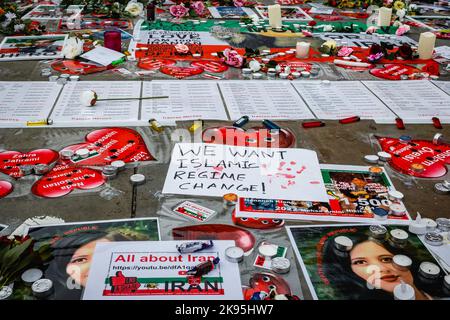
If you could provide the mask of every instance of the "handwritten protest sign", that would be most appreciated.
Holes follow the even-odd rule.
[[[263,199],[286,199],[293,200],[300,199],[314,201],[326,201],[327,197],[316,153],[310,150],[297,149],[241,147],[223,145],[192,143],[180,143],[175,145],[172,156],[170,165],[162,193],[220,197],[228,193],[234,193],[242,197],[259,197]]]

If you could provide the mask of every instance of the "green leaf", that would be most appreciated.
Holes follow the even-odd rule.
[[[1,263],[2,265],[0,270],[4,270],[10,266],[17,260],[18,260],[23,253],[29,248],[32,243],[32,239],[29,239],[24,242],[23,243],[12,248],[5,253]]]

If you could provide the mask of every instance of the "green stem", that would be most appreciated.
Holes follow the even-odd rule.
[[[141,100],[158,99],[162,99],[169,98],[169,96],[153,96],[155,97],[151,97],[135,98],[111,98],[97,99],[97,101],[115,101],[132,100]]]

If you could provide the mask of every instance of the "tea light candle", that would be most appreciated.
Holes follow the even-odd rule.
[[[401,229],[394,229],[390,231],[390,235],[393,242],[398,243],[405,243],[407,240],[409,236],[407,232]]]
[[[268,7],[268,11],[269,23],[272,28],[280,28],[282,27],[281,12],[281,8],[279,4],[274,4],[276,5],[269,5]]]
[[[401,191],[393,190],[391,190],[388,192],[389,200],[396,202],[401,201],[404,197],[403,193],[399,192]]]
[[[351,239],[345,236],[339,236],[334,239],[334,244],[336,248],[337,249],[341,251],[349,251],[352,249],[353,245],[353,243]]]
[[[434,33],[430,32],[424,32],[420,34],[418,49],[419,58],[422,59],[431,59],[432,57],[433,52],[435,44],[436,36]]]
[[[369,228],[370,235],[374,238],[377,239],[383,239],[385,238],[387,233],[387,229],[385,226],[379,225],[371,225]]]
[[[309,54],[310,47],[310,43],[308,42],[297,42],[296,47],[296,57],[300,59],[303,59],[308,58]]]
[[[390,26],[392,13],[392,8],[381,7],[379,10],[378,21],[377,25],[380,26]]]
[[[450,290],[450,275],[446,275],[444,278],[444,285],[446,289]]]
[[[408,228],[409,232],[419,235],[425,234],[427,231],[427,227],[426,223],[423,223],[421,217],[419,213],[418,212],[416,219],[410,223]]]
[[[422,217],[421,222],[426,225],[427,232],[431,232],[434,231],[437,227],[437,223],[433,220],[429,218],[423,218]]]
[[[444,239],[444,237],[440,234],[436,232],[428,232],[430,233],[426,233],[424,239],[427,244],[434,246],[439,246],[443,245]]]
[[[393,258],[393,265],[400,270],[405,270],[410,268],[412,264],[412,260],[407,256],[398,254],[400,255],[395,255]]]
[[[415,293],[414,289],[411,285],[404,283],[406,282],[401,281],[401,284],[398,285],[394,287],[394,292],[393,290],[395,300],[415,300]]]
[[[426,278],[430,279],[434,279],[438,278],[440,273],[440,269],[439,266],[431,262],[422,262],[419,267],[419,270],[420,274]]]

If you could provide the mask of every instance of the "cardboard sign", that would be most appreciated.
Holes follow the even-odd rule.
[[[0,61],[28,60],[51,59],[63,58],[62,49],[68,36],[69,35],[42,35],[40,36],[27,36],[5,37],[0,45]]]
[[[119,242],[97,243],[86,288],[83,296],[83,300],[149,300],[153,299],[164,300],[183,300],[187,299],[196,300],[222,300],[226,299],[242,300],[242,293],[238,264],[227,261],[224,254],[225,249],[234,245],[234,241],[215,241],[212,248],[195,253],[181,254],[177,251],[176,246],[184,242],[176,241],[161,241],[157,242]],[[220,261],[210,272],[199,278],[185,274],[187,271],[203,262],[210,261],[219,256]]]
[[[220,197],[228,193],[234,193],[240,196],[251,196],[265,198],[308,199],[312,201],[326,201],[327,197],[320,170],[317,155],[314,151],[303,149],[295,149],[240,147],[225,145],[190,143],[177,143],[174,148],[164,186],[163,193],[196,195]]]
[[[369,171],[369,167],[362,166],[334,165],[321,165],[321,169],[329,199],[327,202],[301,201],[299,197],[296,201],[286,200],[239,198],[236,208],[236,217],[267,219],[281,219],[304,220],[359,222],[373,221],[377,223],[409,223],[410,219],[406,209],[403,215],[388,214],[387,219],[383,221],[376,220],[374,216],[374,209],[379,208],[389,211],[392,204],[387,192],[395,190],[394,186],[384,170],[378,182],[372,178]]]

